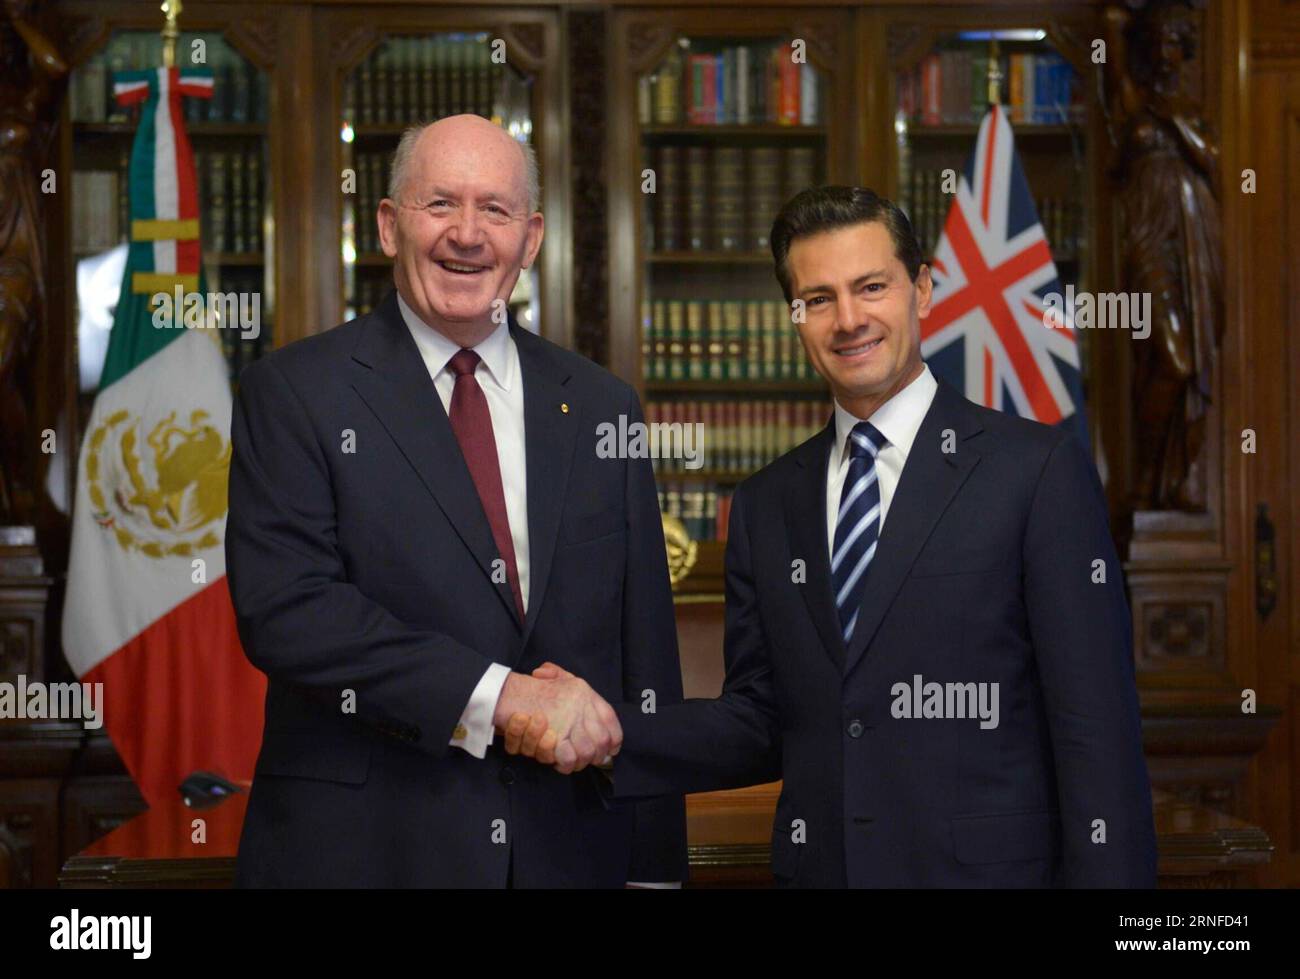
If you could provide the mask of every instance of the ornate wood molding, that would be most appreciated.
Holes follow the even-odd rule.
[[[0,888],[25,889],[32,887],[32,848],[30,837],[33,819],[29,813],[11,813],[7,816],[0,816]]]
[[[497,28],[496,35],[506,40],[508,57],[520,67],[529,72],[539,72],[546,64],[546,32],[545,25],[539,22],[506,23]]]
[[[809,51],[814,61],[825,70],[831,73],[837,73],[840,69],[841,63],[839,47],[835,33],[827,24],[806,23],[796,24],[793,33],[793,37],[804,39],[807,43]]]
[[[626,38],[628,63],[633,72],[640,73],[650,71],[662,60],[671,44],[675,41],[678,33],[674,27],[657,21],[634,21],[629,25]]]
[[[227,35],[232,44],[262,68],[267,69],[272,67],[276,59],[279,40],[279,22],[271,17],[233,22]]]
[[[358,23],[350,29],[335,36],[332,40],[330,50],[331,63],[346,69],[350,69],[360,62],[363,58],[380,40],[380,33],[372,24]]]
[[[111,32],[105,18],[69,15],[60,19],[63,28],[62,43],[64,52],[69,64],[74,67],[83,63],[97,51],[107,40]]]
[[[890,67],[894,69],[910,66],[927,50],[931,42],[930,33],[918,24],[892,24],[886,34],[886,51]]]

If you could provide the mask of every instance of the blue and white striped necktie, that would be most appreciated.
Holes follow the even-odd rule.
[[[848,440],[851,457],[838,511],[831,562],[832,580],[844,643],[849,643],[857,621],[861,602],[863,578],[875,554],[879,535],[881,504],[876,457],[888,442],[880,432],[868,422],[862,421],[853,427]]]

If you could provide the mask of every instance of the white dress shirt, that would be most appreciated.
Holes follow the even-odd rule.
[[[878,454],[875,461],[880,495],[880,532],[883,527],[891,501],[917,433],[937,390],[937,383],[924,363],[921,374],[874,412],[868,421],[889,441]],[[837,516],[851,457],[848,446],[849,433],[861,420],[843,408],[837,401],[835,405],[835,441],[831,449],[827,473],[826,499],[828,554],[833,555]]]
[[[488,337],[472,348],[481,358],[474,375],[488,402],[522,599],[526,611],[529,594],[529,552],[523,384],[517,348],[506,323],[501,323]],[[482,759],[494,739],[493,716],[504,683],[511,672],[506,664],[492,663],[477,684],[449,742]],[[423,322],[398,294],[399,309],[430,374],[444,409],[449,413],[456,378],[447,364],[461,348],[434,328]]]

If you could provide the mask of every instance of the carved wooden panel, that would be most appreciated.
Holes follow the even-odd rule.
[[[634,73],[643,73],[655,67],[664,56],[677,34],[673,27],[655,22],[637,21],[629,25],[627,33],[627,52],[628,64]]]
[[[1208,602],[1181,602],[1151,602],[1146,606],[1145,645],[1152,655],[1207,659],[1211,655],[1210,634],[1214,611]]]
[[[544,66],[546,58],[546,26],[538,21],[506,25],[498,28],[496,34],[505,40],[510,60],[527,71],[536,72]]]
[[[796,23],[791,37],[806,40],[809,54],[814,63],[828,71],[837,72],[841,66],[839,62],[840,56],[839,45],[833,31],[826,24]]]
[[[19,779],[0,782],[0,847],[5,853],[0,857],[9,886],[27,888],[48,888],[56,886],[59,863],[57,816],[59,779]]]
[[[45,645],[45,626],[48,598],[48,582],[42,579],[23,585],[18,585],[14,579],[0,579],[0,681],[12,681],[21,672],[31,680],[44,679]]]
[[[31,815],[27,813],[12,813],[0,813],[0,889],[29,888],[33,886],[32,844],[30,839]]]
[[[330,49],[330,62],[342,70],[349,70],[361,61],[381,40],[381,32],[373,24],[357,24],[351,28],[340,32],[333,37]]]
[[[1172,568],[1166,571],[1130,571],[1128,576],[1132,607],[1136,664],[1139,672],[1167,671],[1201,673],[1207,679],[1218,678],[1227,683],[1225,598],[1226,574],[1193,572]]]
[[[233,22],[226,33],[232,44],[263,69],[271,69],[276,61],[278,48],[281,42],[277,20],[269,18],[256,18]]]
[[[129,776],[98,776],[77,779],[69,784],[64,794],[62,817],[62,839],[65,859],[73,855],[131,818],[147,809],[147,805]]]

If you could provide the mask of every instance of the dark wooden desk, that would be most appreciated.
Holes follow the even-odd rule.
[[[178,796],[166,804],[158,805],[116,828],[65,862],[59,877],[60,888],[228,888],[233,884],[238,841],[248,801],[247,793],[239,793],[210,809],[198,810],[187,808]],[[194,843],[194,820],[205,821],[206,842]]]
[[[1246,886],[1250,869],[1270,861],[1273,845],[1263,829],[1216,811],[1179,802],[1165,792],[1155,791],[1153,797],[1158,849],[1158,883],[1163,889]],[[781,783],[688,797],[688,830],[693,887],[770,886],[769,853],[772,822]]]
[[[211,810],[190,810],[178,798],[128,821],[67,861],[60,875],[61,888],[218,888],[232,885],[239,834],[249,797],[239,793]],[[772,821],[780,785],[775,783],[741,790],[696,795],[688,797],[688,831],[693,887],[769,887],[769,850]],[[1221,813],[1180,803],[1164,793],[1155,793],[1155,816],[1160,854],[1159,869],[1161,887],[1229,887],[1243,884],[1243,874],[1271,859],[1272,843],[1261,829]],[[193,843],[195,818],[206,822],[206,843]]]

